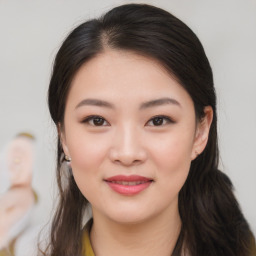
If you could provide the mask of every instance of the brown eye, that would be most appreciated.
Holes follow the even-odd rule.
[[[108,124],[108,123],[103,117],[99,116],[90,116],[88,117],[82,122],[92,126],[107,126]]]
[[[152,120],[153,125],[158,126],[163,124],[164,120],[162,117],[157,117]]]
[[[148,121],[147,125],[152,126],[162,126],[170,123],[174,123],[174,121],[170,118],[166,116],[156,116],[154,117]]]
[[[93,124],[96,126],[102,126],[103,125],[105,120],[103,118],[97,117],[93,119],[92,120]]]

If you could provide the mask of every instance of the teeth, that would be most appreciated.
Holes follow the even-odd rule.
[[[135,181],[131,182],[127,181],[110,181],[113,183],[122,185],[131,186],[142,184],[147,182],[145,181]]]

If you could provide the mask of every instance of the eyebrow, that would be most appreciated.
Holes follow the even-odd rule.
[[[162,98],[144,102],[141,104],[139,109],[145,109],[153,107],[158,106],[164,105],[171,104],[181,107],[181,104],[176,100],[175,99],[166,97],[167,98]],[[115,108],[114,105],[106,101],[97,99],[84,99],[75,107],[76,109],[83,106],[96,106],[109,108],[113,109]]]
[[[103,107],[112,108],[113,110],[114,106],[114,105],[106,101],[101,100],[97,99],[85,99],[81,101],[76,107],[76,109],[83,106],[89,105]]]
[[[171,104],[181,107],[181,104],[176,100],[172,98],[164,97],[166,98],[162,98],[145,102],[141,104],[140,109],[144,109],[152,107],[164,105]]]

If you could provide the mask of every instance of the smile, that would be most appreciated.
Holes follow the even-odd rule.
[[[152,184],[153,180],[142,176],[133,175],[129,176],[119,175],[118,176],[114,176],[106,179],[104,180],[112,190],[120,194],[128,196],[136,195],[146,189]]]
[[[136,181],[132,182],[124,181],[109,181],[109,182],[122,185],[132,186],[142,184],[147,182],[145,181]]]

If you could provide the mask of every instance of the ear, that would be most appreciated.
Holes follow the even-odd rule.
[[[213,111],[211,106],[208,106],[204,108],[204,110],[205,116],[198,122],[196,130],[194,142],[193,147],[191,154],[191,160],[194,160],[198,155],[202,153],[205,148],[207,144],[209,133],[211,125],[213,118]]]
[[[66,156],[70,156],[68,148],[66,141],[66,139],[64,129],[60,123],[59,122],[57,127],[58,133],[60,140],[64,153]]]

